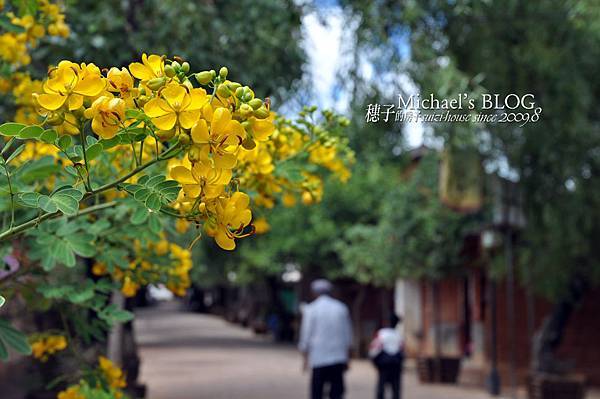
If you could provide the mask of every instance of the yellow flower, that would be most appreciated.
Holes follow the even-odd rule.
[[[163,239],[156,244],[154,249],[156,254],[160,256],[167,254],[167,253],[169,249],[169,242]]]
[[[49,79],[45,81],[43,87],[45,94],[40,94],[37,98],[39,105],[45,109],[52,111],[59,109],[66,103],[69,110],[74,110],[78,109],[83,105],[84,97],[94,97],[100,94],[105,88],[105,82],[102,78],[99,69],[93,64],[83,64],[79,65],[69,61],[61,61],[56,68],[49,72]]]
[[[141,80],[142,82],[146,82],[151,79],[164,76],[164,62],[163,57],[156,55],[150,55],[149,57],[144,53],[142,56],[142,63],[136,62],[130,64],[129,69],[132,75],[137,78]]]
[[[129,98],[131,94],[134,89],[134,81],[128,70],[125,68],[120,69],[113,67],[108,71],[107,78],[108,82],[107,89],[112,92],[119,93],[121,98]]]
[[[62,391],[58,394],[57,399],[86,399],[84,395],[82,394],[81,393],[78,385],[77,385],[69,387],[65,390]]]
[[[267,220],[263,217],[256,219],[253,223],[253,224],[255,228],[255,233],[258,234],[262,234],[266,233],[270,230],[270,226]]]
[[[99,96],[94,102],[90,108],[86,110],[84,114],[86,118],[92,118],[92,130],[101,137],[107,139],[114,137],[120,129],[125,118],[125,101],[119,98],[112,98],[105,96]]]
[[[65,337],[61,335],[48,335],[44,336],[41,336],[31,343],[32,353],[33,357],[43,362],[46,362],[50,356],[57,352],[64,350],[67,346],[67,341]]]
[[[275,132],[275,127],[273,121],[275,115],[272,113],[268,118],[264,119],[251,118],[252,127],[255,140],[260,141],[265,141]]]
[[[241,238],[248,235],[244,233],[244,229],[250,222],[252,218],[252,214],[250,209],[248,209],[249,203],[249,198],[247,194],[240,192],[236,192],[229,198],[218,198],[215,206],[216,220],[212,225],[207,223],[207,233],[215,238],[216,243],[222,248],[226,250],[232,250],[236,248],[235,238]]]
[[[214,168],[203,162],[197,162],[189,169],[184,166],[176,166],[171,169],[170,173],[172,178],[178,181],[182,186],[183,191],[187,198],[197,198],[203,196],[208,199],[215,198],[220,195],[225,187],[230,181],[232,177],[232,173],[231,169],[224,169]]]
[[[92,273],[97,276],[101,276],[106,274],[107,272],[107,268],[105,264],[104,263],[96,262],[92,267]]]
[[[178,218],[175,223],[175,227],[177,232],[181,234],[185,233],[189,228],[190,223],[186,220],[184,219]]]
[[[144,107],[144,111],[158,129],[165,131],[170,130],[176,126],[186,129],[190,129],[196,122],[200,116],[202,108],[209,100],[205,90],[201,88],[190,89],[185,86],[175,83],[171,83],[160,91],[160,97],[151,99]]]
[[[296,202],[296,198],[293,194],[289,193],[285,193],[282,197],[282,201],[284,206],[287,207],[291,207],[295,206]]]
[[[234,167],[237,161],[236,152],[245,137],[245,131],[240,122],[233,120],[229,109],[219,107],[211,116],[210,131],[207,122],[203,119],[199,119],[192,128],[191,133],[191,137],[194,144],[201,146],[202,150],[201,157],[202,160],[207,160],[209,152],[211,154],[215,167],[218,168],[230,169]]]
[[[126,387],[125,375],[124,375],[123,371],[110,360],[103,356],[99,356],[99,366],[105,377],[109,386],[112,388],[120,389]]]
[[[135,296],[139,288],[139,284],[133,282],[129,276],[126,276],[123,281],[123,285],[121,289],[121,291],[125,297],[131,297]]]

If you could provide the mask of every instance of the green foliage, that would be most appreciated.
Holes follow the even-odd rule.
[[[96,249],[94,243],[96,236],[94,233],[90,232],[88,223],[78,220],[69,221],[65,219],[55,221],[43,224],[36,230],[34,230],[29,233],[35,240],[36,245],[32,246],[31,251],[31,259],[35,260],[39,260],[43,268],[48,271],[53,269],[58,264],[62,264],[68,267],[74,267],[76,264],[76,255],[89,258],[96,254]]]
[[[132,195],[134,199],[142,204],[149,210],[158,213],[163,205],[168,205],[176,199],[181,187],[175,180],[166,180],[165,176],[161,175],[155,175],[151,176],[145,175],[140,177],[137,184],[128,184],[124,186],[125,190]]]
[[[27,355],[31,354],[31,348],[28,343],[27,338],[25,335],[13,327],[7,320],[0,318],[0,360],[6,361],[9,356],[8,348],[12,348],[17,352],[21,354]]]

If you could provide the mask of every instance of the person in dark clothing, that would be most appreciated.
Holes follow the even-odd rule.
[[[400,399],[402,388],[402,371],[404,358],[402,333],[396,327],[400,320],[396,315],[392,315],[388,323],[388,326],[380,329],[370,346],[369,355],[378,371],[378,379],[376,393],[376,399],[384,399],[386,386],[390,386],[393,399]]]

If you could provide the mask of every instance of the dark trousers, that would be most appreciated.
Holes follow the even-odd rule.
[[[402,365],[389,365],[387,366],[378,368],[378,372],[379,376],[378,380],[376,396],[377,399],[385,399],[385,390],[386,386],[390,386],[392,393],[392,399],[401,399],[401,381]]]
[[[343,375],[346,368],[346,364],[336,364],[331,366],[317,367],[312,369],[311,390],[311,399],[322,399],[325,385],[329,385],[329,399],[342,399],[344,394],[344,380]]]

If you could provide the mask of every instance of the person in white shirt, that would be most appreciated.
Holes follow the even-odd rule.
[[[404,357],[403,348],[403,338],[400,330],[396,328],[397,324],[401,321],[394,313],[389,320],[389,325],[379,330],[370,345],[369,355],[378,371],[378,380],[376,392],[376,399],[385,399],[385,389],[388,385],[391,387],[393,399],[401,399],[401,394],[402,384],[401,377]]]
[[[311,399],[322,399],[325,386],[329,385],[329,399],[342,399],[344,395],[344,372],[348,369],[349,357],[352,341],[352,330],[349,312],[347,306],[330,296],[333,286],[329,281],[322,279],[314,281],[311,285],[311,289],[316,299],[304,307],[300,332],[299,349],[303,355],[305,371],[309,366],[312,370],[311,385]]]

